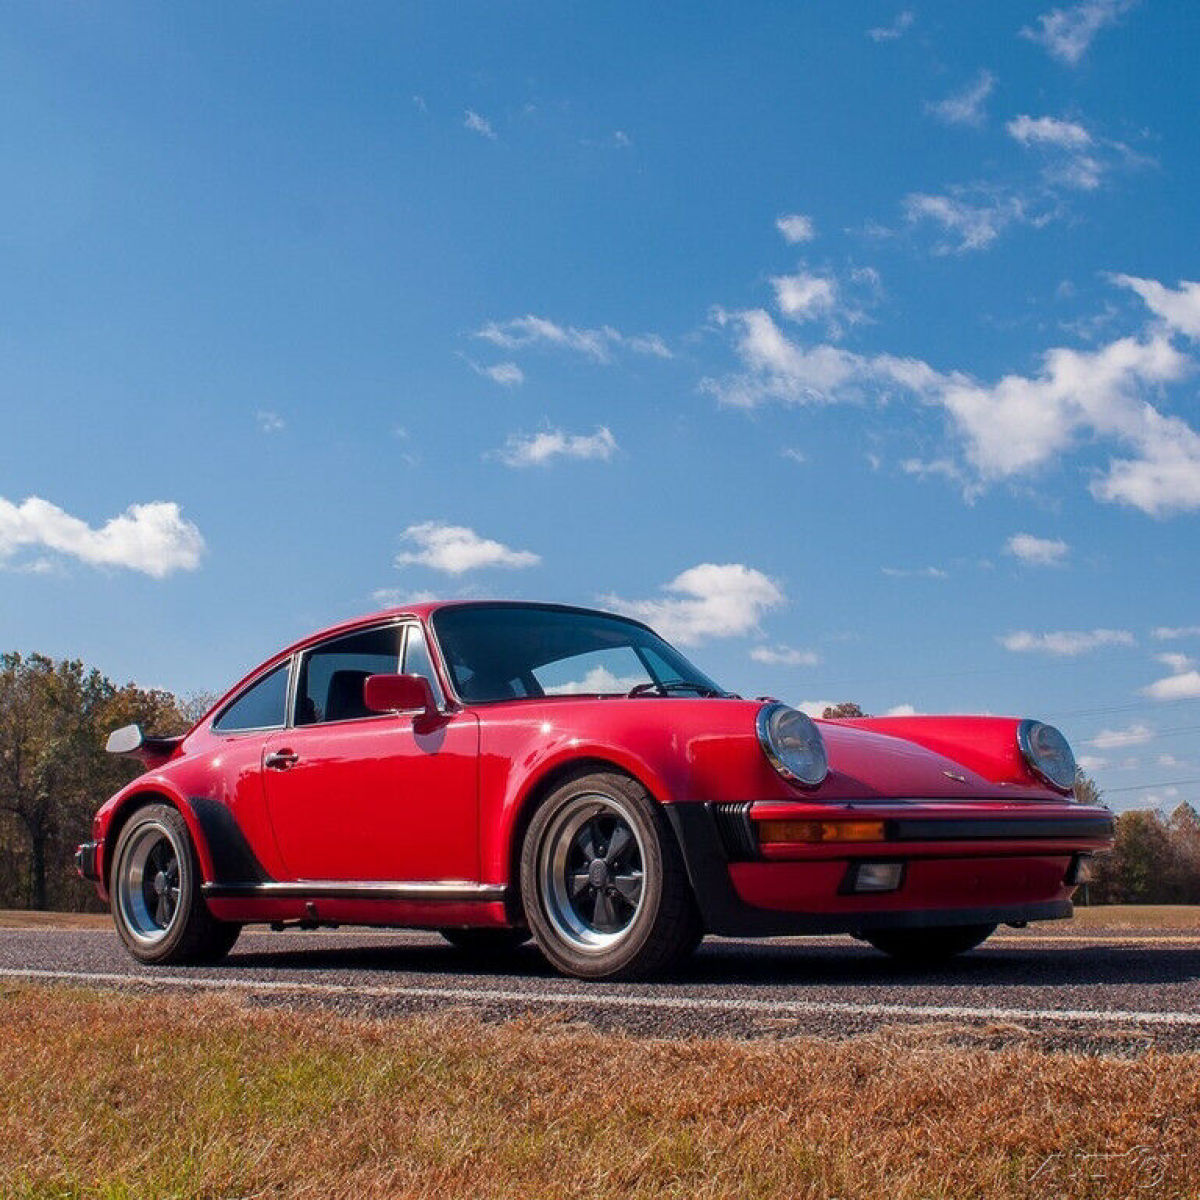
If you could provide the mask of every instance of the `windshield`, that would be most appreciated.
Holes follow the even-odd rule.
[[[482,702],[552,695],[626,695],[636,688],[649,694],[722,695],[721,689],[654,633],[640,625],[619,618],[585,611],[521,605],[481,605],[438,610],[433,617],[433,626],[455,689],[464,702]]]

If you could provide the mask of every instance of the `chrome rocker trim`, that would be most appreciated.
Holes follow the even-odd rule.
[[[374,881],[314,881],[280,882],[268,881],[239,883],[204,883],[201,890],[204,896],[214,898],[297,898],[354,899],[414,902],[486,902],[503,900],[506,892],[505,886],[459,881],[400,882]]]

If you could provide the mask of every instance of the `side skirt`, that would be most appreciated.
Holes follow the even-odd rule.
[[[504,900],[506,886],[459,881],[402,882],[312,881],[284,882],[266,881],[237,883],[204,883],[201,890],[203,894],[214,899],[251,898],[369,900],[411,902],[492,902]]]

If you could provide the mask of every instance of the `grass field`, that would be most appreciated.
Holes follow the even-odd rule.
[[[1200,1193],[1200,1055],[1147,1055],[1131,1061],[1019,1049],[999,1051],[949,1046],[931,1032],[883,1033],[846,1042],[653,1041],[534,1020],[487,1026],[461,1016],[366,1022],[324,1013],[252,1009],[215,996],[130,996],[61,987],[5,985],[0,992],[0,1191],[4,1197],[522,1197],[728,1197],[955,1198],[1194,1196]]]

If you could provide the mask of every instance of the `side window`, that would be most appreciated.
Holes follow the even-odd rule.
[[[429,681],[436,701],[440,706],[443,702],[442,690],[432,663],[423,629],[419,624],[408,625],[408,633],[405,647],[403,673],[421,675]]]
[[[322,644],[305,653],[302,657],[296,692],[294,722],[298,726],[363,718],[376,715],[367,710],[363,700],[363,683],[371,674],[395,674],[399,665],[401,626],[389,625],[350,634]]]
[[[212,724],[215,732],[229,732],[282,727],[285,723],[284,719],[288,681],[288,663],[284,663],[247,689],[222,712]]]

